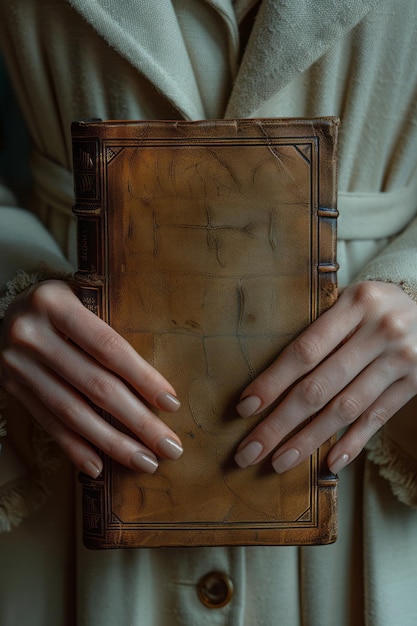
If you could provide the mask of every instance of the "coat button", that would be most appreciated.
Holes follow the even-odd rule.
[[[215,571],[207,574],[200,579],[197,586],[198,595],[201,602],[208,608],[220,608],[226,605],[231,600],[233,593],[233,584],[230,578],[224,573]]]

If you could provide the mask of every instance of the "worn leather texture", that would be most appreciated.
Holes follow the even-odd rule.
[[[83,476],[84,541],[91,548],[191,545],[305,544],[334,542],[337,528],[337,477],[329,474],[325,459],[331,440],[300,466],[280,476],[274,473],[269,459],[256,466],[242,470],[232,461],[237,445],[265,414],[242,420],[234,409],[245,386],[272,361],[287,344],[334,302],[337,296],[336,231],[336,166],[338,121],[332,118],[314,119],[205,121],[201,122],[82,122],[73,124],[75,201],[74,211],[78,222],[78,275],[81,300],[132,343],[133,347],[172,383],[182,404],[177,414],[159,414],[180,435],[185,451],[178,461],[162,461],[155,475],[138,474],[105,457],[103,474],[95,481]]]

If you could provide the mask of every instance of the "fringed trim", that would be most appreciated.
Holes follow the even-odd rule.
[[[24,484],[11,486],[7,489],[3,489],[0,493],[0,532],[9,532],[14,527],[20,524],[22,520],[31,513],[40,509],[43,505],[48,495],[48,491],[42,479],[34,480],[29,479]]]
[[[49,493],[47,485],[47,478],[59,465],[58,459],[53,453],[54,442],[50,437],[40,426],[35,423],[32,440],[34,457],[34,465],[28,469],[28,475],[11,485],[0,490],[0,533],[11,531],[13,527],[19,525],[23,519],[32,513],[42,508]]]
[[[73,274],[63,272],[59,272],[50,268],[43,264],[40,264],[38,272],[29,274],[23,270],[19,270],[13,279],[7,282],[0,298],[0,321],[4,318],[7,310],[17,296],[29,287],[44,281],[54,279],[73,281]],[[6,394],[0,385],[0,437],[7,435],[6,426],[6,422],[3,418],[1,413],[6,407]]]
[[[57,459],[51,459],[52,441],[46,433],[38,425],[34,424],[33,439],[34,465],[29,468],[29,475],[16,483],[4,488],[0,491],[0,532],[9,531],[31,513],[42,507],[49,492],[46,485],[47,476],[57,465]],[[58,272],[42,265],[37,272],[29,274],[23,270],[19,271],[12,280],[7,283],[0,297],[0,320],[4,318],[7,310],[17,296],[29,287],[44,281],[52,279],[67,280],[72,280],[73,274]],[[6,408],[6,394],[0,386],[0,437],[6,435],[6,421],[2,418],[1,410]]]
[[[62,280],[71,279],[73,275],[68,273],[58,272],[47,267],[48,266],[41,265],[38,272],[29,274],[23,270],[19,270],[13,279],[6,283],[6,285],[0,298],[0,320],[4,318],[7,310],[17,296],[29,287],[44,281],[52,279],[60,279]]]
[[[417,286],[413,284],[402,282],[403,283],[399,283],[399,285],[404,292],[412,299],[416,302],[417,302]]]
[[[368,458],[379,467],[379,474],[388,481],[395,496],[403,503],[413,508],[417,508],[417,462],[409,456],[391,441],[389,437],[385,435],[383,431],[379,431],[370,441],[367,445]]]
[[[396,285],[402,289],[413,301],[417,303],[417,283],[406,281],[399,281],[391,280],[385,276],[380,276],[373,274],[361,274],[356,277],[352,284],[355,284],[360,282],[369,281],[383,282]]]
[[[56,445],[51,436],[39,425],[35,422],[34,424],[33,437],[32,439],[36,465],[44,472],[49,473],[56,469],[59,463],[57,457],[51,455],[52,448]]]

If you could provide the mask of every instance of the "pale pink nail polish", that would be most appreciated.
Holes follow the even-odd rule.
[[[137,452],[132,455],[131,460],[131,464],[134,469],[139,472],[144,472],[152,474],[155,472],[158,467],[158,463],[157,460],[149,455],[139,452]]]
[[[158,452],[164,457],[174,460],[178,459],[182,454],[183,450],[182,446],[173,439],[169,437],[163,437],[158,440],[157,445]]]
[[[84,463],[82,471],[85,473],[89,476],[95,479],[99,476],[102,470],[102,468],[90,461],[88,461]]]
[[[172,394],[168,392],[160,391],[156,398],[157,403],[160,408],[166,411],[172,412],[177,410],[180,406],[180,401]]]
[[[349,455],[346,453],[344,453],[335,460],[333,464],[329,465],[329,468],[331,472],[335,474],[346,466],[349,462]]]
[[[248,396],[242,400],[236,407],[236,409],[240,416],[245,418],[254,415],[261,405],[262,402],[261,399],[256,396]]]
[[[259,456],[263,450],[263,446],[260,442],[256,441],[250,442],[235,454],[234,460],[240,468],[245,468],[252,464]]]
[[[277,456],[273,459],[272,465],[276,473],[280,474],[286,471],[292,467],[300,457],[300,451],[294,448],[286,451]]]

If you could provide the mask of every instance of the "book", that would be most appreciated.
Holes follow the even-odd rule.
[[[178,412],[170,414],[156,412],[180,437],[185,451],[177,461],[162,460],[155,475],[137,473],[104,456],[104,472],[95,480],[81,474],[83,497],[83,533],[85,545],[91,548],[226,545],[298,545],[332,543],[337,537],[337,477],[327,469],[326,456],[334,440],[329,440],[301,465],[280,476],[274,472],[269,458],[255,466],[240,470],[232,459],[239,443],[268,412],[246,420],[238,416],[235,407],[243,390],[292,340],[337,299],[336,229],[337,141],[339,122],[334,118],[309,119],[265,119],[190,121],[82,121],[72,124],[75,197],[74,213],[77,219],[79,296],[82,302],[116,330],[173,385],[182,404]],[[103,417],[111,422],[115,419],[104,412]]]

